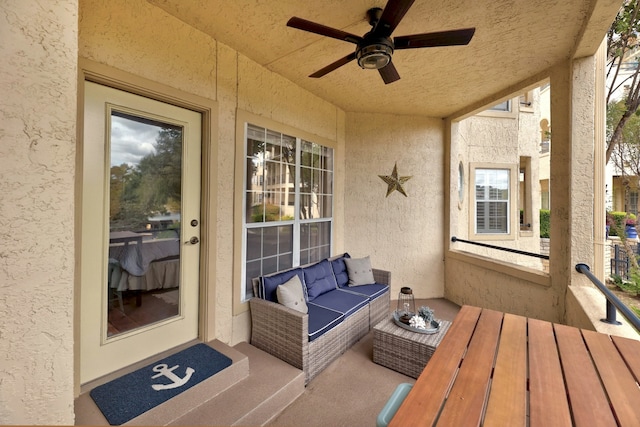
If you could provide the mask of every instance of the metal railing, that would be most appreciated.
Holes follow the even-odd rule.
[[[502,247],[483,243],[461,239],[454,236],[451,239],[452,242],[461,242],[483,247],[500,250],[503,251],[513,253],[544,259],[549,260],[549,256],[541,254],[533,253],[516,249]]]
[[[640,320],[634,312],[629,308],[610,290],[591,273],[589,266],[583,263],[576,264],[575,269],[579,272],[586,275],[597,288],[603,293],[607,300],[606,313],[606,318],[600,320],[606,323],[616,325],[621,325],[621,322],[616,320],[616,308],[627,319],[636,330],[640,331]]]

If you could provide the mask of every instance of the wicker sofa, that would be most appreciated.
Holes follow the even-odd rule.
[[[251,344],[271,354],[304,371],[306,384],[339,356],[365,335],[380,321],[389,315],[390,295],[390,271],[371,269],[375,283],[355,286],[349,286],[349,271],[345,262],[349,255],[345,254],[308,265],[253,279],[254,298],[249,301],[252,321]],[[308,309],[307,314],[279,303],[276,292],[278,286],[292,279],[296,275],[301,280]]]

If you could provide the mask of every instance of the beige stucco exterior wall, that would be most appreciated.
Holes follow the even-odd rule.
[[[345,250],[355,257],[370,256],[374,267],[390,270],[392,274],[392,298],[396,298],[401,286],[412,286],[416,298],[440,297],[444,296],[444,271],[442,245],[443,205],[444,201],[443,182],[444,124],[442,120],[423,117],[348,113],[347,118],[347,130],[345,196]],[[408,198],[396,191],[386,197],[387,185],[378,175],[390,175],[396,163],[399,176],[412,176],[404,185]]]
[[[31,2],[1,2],[0,8],[0,53],[3,59],[0,63],[0,180],[2,192],[0,210],[0,424],[73,424],[73,364],[74,188],[76,137],[77,0],[52,0],[43,5],[35,5]]]
[[[196,94],[216,102],[218,128],[213,130],[212,145],[217,163],[211,166],[209,183],[215,196],[211,201],[209,218],[205,218],[215,229],[216,253],[207,255],[210,265],[215,263],[215,268],[208,268],[210,291],[215,296],[210,299],[209,314],[214,317],[208,339],[216,338],[231,344],[247,340],[249,336],[250,318],[245,306],[234,300],[234,287],[239,287],[237,250],[234,252],[234,220],[241,221],[241,213],[234,210],[234,194],[242,188],[242,182],[235,182],[236,122],[238,109],[335,142],[336,171],[335,192],[340,196],[344,183],[344,150],[345,114],[330,104],[301,89],[287,80],[265,69],[229,47],[190,27],[143,0],[106,2],[92,0],[82,0],[81,5],[79,56],[180,90],[190,94]],[[342,197],[338,196],[334,208],[336,220],[336,250],[341,251]]]
[[[594,154],[595,100],[593,92],[595,77],[595,57],[561,63],[549,70],[552,90],[551,96],[551,117],[554,124],[551,151],[551,174],[550,179],[552,199],[551,222],[550,275],[497,262],[487,263],[486,259],[452,251],[446,254],[446,297],[460,304],[470,304],[557,322],[573,321],[583,324],[588,315],[578,309],[582,306],[576,303],[575,292],[568,296],[569,286],[591,286],[587,278],[574,270],[577,263],[593,264],[594,188]],[[453,137],[454,143],[461,143]]]
[[[530,157],[531,167],[528,179],[531,184],[525,191],[532,193],[526,196],[530,200],[531,224],[531,231],[520,231],[517,221],[518,202],[523,195],[519,195],[523,185],[517,185],[511,204],[511,217],[516,217],[516,222],[510,225],[516,229],[512,236],[502,239],[491,236],[491,240],[484,243],[536,253],[540,253],[539,228],[540,191],[538,174],[540,133],[539,128],[539,90],[533,90],[532,95],[532,108],[520,109],[518,97],[512,99],[512,112],[508,113],[488,111],[469,117],[457,123],[453,128],[451,152],[451,189],[452,235],[464,239],[470,238],[473,221],[472,208],[474,185],[472,180],[471,165],[480,163],[487,165],[512,165],[518,170],[521,156]],[[541,259],[503,252],[463,243],[454,243],[453,248],[506,261],[539,270],[543,269]],[[464,169],[464,198],[461,203],[457,196],[458,188],[458,166],[461,161]],[[483,240],[478,238],[470,240]]]

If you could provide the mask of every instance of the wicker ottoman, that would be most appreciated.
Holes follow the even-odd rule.
[[[396,325],[390,316],[374,326],[373,351],[373,362],[379,364],[417,379],[451,325],[449,321],[441,320],[440,330],[434,334],[423,334],[410,331]]]

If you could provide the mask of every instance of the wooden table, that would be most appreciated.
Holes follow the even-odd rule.
[[[463,306],[448,332],[389,425],[394,426],[515,426],[640,426],[640,389],[637,383],[640,376],[640,341],[617,337],[581,329],[470,306]]]

